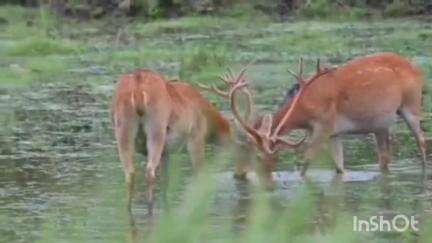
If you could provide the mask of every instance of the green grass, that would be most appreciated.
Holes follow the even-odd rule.
[[[61,55],[70,54],[80,51],[79,47],[75,44],[66,40],[60,40],[44,38],[29,38],[16,43],[9,49],[8,54],[12,56],[43,56],[56,54],[57,55]]]
[[[322,55],[349,51],[350,48],[352,48],[352,41],[350,38],[342,39],[330,33],[321,31],[314,31],[303,30],[299,32],[292,35],[287,35],[276,37],[271,37],[259,39],[251,44],[260,45],[266,48],[274,48],[286,51],[295,55]]]
[[[135,31],[140,34],[151,37],[163,34],[189,34],[206,33],[210,33],[214,31],[219,31],[225,29],[233,29],[236,25],[236,19],[232,18],[221,18],[209,16],[205,17],[193,17],[183,17],[179,19],[167,20],[158,20],[153,22],[142,24],[137,24],[134,28]]]
[[[179,74],[180,78],[187,80],[188,79],[191,81],[196,81],[208,83],[210,81],[215,80],[218,75],[222,72],[224,67],[228,66],[228,60],[230,60],[230,51],[227,49],[222,47],[214,49],[210,47],[198,47],[193,49],[188,52],[188,55],[185,55],[180,62],[180,69]]]
[[[0,8],[0,17],[4,19],[9,23],[20,22],[28,16],[34,14],[34,11],[14,5],[2,5]]]
[[[72,65],[71,60],[62,56],[56,56],[53,55],[49,56],[38,57],[40,56],[26,58],[24,62],[19,61],[17,62],[13,62],[4,67],[0,67],[0,88],[11,88],[24,87],[31,84],[39,83],[60,81],[63,77],[69,73],[68,71]]]
[[[132,26],[132,31],[137,34],[147,37],[152,37],[168,34],[179,34],[183,35],[198,34],[211,35],[217,32],[228,30],[236,30],[244,32],[245,30],[262,26],[272,21],[272,16],[265,15],[262,13],[253,9],[251,5],[247,4],[242,5],[236,5],[236,8],[224,10],[217,16],[189,16],[173,19],[160,19],[146,23],[137,23]]]
[[[33,75],[38,77],[41,80],[45,80],[49,79],[50,81],[54,81],[58,77],[68,73],[68,70],[71,66],[71,62],[69,59],[59,56],[51,56],[47,57],[36,57],[28,60],[27,67]]]
[[[404,1],[399,0],[395,0],[390,4],[387,5],[384,11],[384,15],[387,16],[394,17],[408,15],[411,13],[413,13],[414,9],[410,7],[408,3]]]
[[[31,76],[28,70],[25,69],[17,64],[13,65],[11,65],[7,67],[1,67],[0,70],[0,87],[4,88],[11,87],[9,88],[24,87],[28,85],[31,84]]]
[[[315,0],[306,5],[300,9],[299,14],[304,17],[311,18],[322,18],[336,20],[356,20],[360,19],[368,14],[367,9],[363,8],[356,7],[352,7],[348,9],[342,10],[340,8],[334,1],[324,0]]]
[[[0,38],[25,38],[39,36],[52,36],[57,34],[57,32],[61,31],[62,21],[50,12],[49,10],[42,7],[33,9],[25,9],[21,7],[13,6],[6,6],[0,6],[0,19],[6,20],[5,25],[0,27],[5,27],[0,34]]]

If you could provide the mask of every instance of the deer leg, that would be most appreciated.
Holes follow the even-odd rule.
[[[248,142],[247,143],[243,143],[236,146],[235,157],[235,168],[234,177],[235,179],[244,180],[247,178],[247,174],[251,169],[252,156],[254,153],[254,145]]]
[[[336,169],[337,174],[341,174],[345,173],[344,166],[343,146],[342,141],[340,137],[335,136],[331,138],[331,147],[332,157],[334,161]]]
[[[420,116],[415,114],[416,113],[411,112],[407,109],[402,109],[400,112],[402,117],[408,126],[410,130],[416,139],[417,145],[421,153],[422,163],[424,169],[426,165],[426,143],[424,133],[421,128],[420,125]]]
[[[275,169],[277,164],[278,158],[278,154],[276,153],[274,154],[263,154],[263,161],[262,168],[259,170],[260,174],[260,179],[262,179],[265,184],[264,184],[267,189],[273,189],[275,185],[276,185],[274,180],[273,179],[272,173]]]
[[[305,161],[303,167],[301,171],[301,176],[305,176],[307,170],[310,164],[310,163],[317,153],[321,151],[324,142],[329,139],[329,135],[330,129],[324,129],[326,128],[320,126],[316,126],[313,130],[311,141],[305,153]]]
[[[169,185],[169,172],[170,174],[169,167],[169,153],[168,144],[166,144],[162,154],[161,170],[161,190],[162,200],[164,204],[164,205],[168,205],[167,200],[167,192]]]
[[[389,131],[390,130],[386,129],[374,133],[377,144],[378,153],[380,169],[384,172],[389,172],[388,165],[391,161],[390,142],[390,138]]]
[[[151,215],[153,211],[154,195],[153,195],[156,182],[156,172],[160,164],[161,160],[162,152],[163,152],[166,140],[166,125],[162,119],[156,120],[149,122],[146,127],[147,140],[148,160],[146,167],[146,173],[147,189],[146,196],[149,208],[149,214]]]
[[[202,167],[205,155],[205,135],[204,133],[200,133],[188,140],[187,145],[187,149],[191,159],[193,168],[195,172],[198,172]]]
[[[133,162],[133,157],[135,149],[135,139],[138,123],[137,119],[132,116],[127,114],[124,114],[120,116],[114,116],[114,124],[115,136],[117,141],[117,145],[119,157],[122,163],[123,169],[125,176],[127,187],[127,209],[131,211],[131,202],[133,197],[135,181],[136,174]]]

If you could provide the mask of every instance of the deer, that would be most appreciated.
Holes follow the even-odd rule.
[[[112,102],[111,111],[112,119],[119,157],[122,164],[127,186],[127,208],[131,210],[131,201],[133,196],[136,174],[133,161],[134,152],[138,152],[148,156],[145,172],[147,184],[146,196],[150,211],[153,207],[153,195],[156,179],[156,174],[167,146],[176,141],[181,141],[185,143],[195,171],[199,170],[202,165],[205,155],[205,144],[211,137],[223,144],[230,140],[231,134],[230,122],[195,88],[185,82],[178,80],[167,81],[162,74],[151,70],[141,69],[122,76],[117,83]]]
[[[379,169],[385,173],[389,171],[388,165],[391,161],[390,140],[390,127],[396,122],[399,115],[405,122],[415,139],[421,155],[422,164],[424,170],[426,162],[426,148],[425,135],[420,126],[422,103],[423,74],[421,70],[405,58],[394,53],[381,53],[356,58],[337,68],[322,68],[318,59],[315,74],[308,78],[303,78],[303,59],[300,59],[298,74],[291,71],[288,72],[295,77],[297,83],[288,93],[283,104],[273,115],[267,114],[253,121],[241,116],[237,103],[238,92],[248,86],[248,82],[244,76],[244,68],[239,74],[232,76],[230,81],[232,84],[227,92],[234,116],[256,148],[264,155],[264,165],[267,175],[271,180],[271,172],[274,168],[278,151],[286,148],[290,149],[297,148],[305,143],[306,137],[310,140],[304,154],[304,163],[300,173],[304,177],[312,160],[326,143],[330,143],[332,157],[337,173],[345,173],[343,151],[342,136],[348,134],[374,134],[377,146]],[[286,138],[291,132],[298,129],[306,130],[309,135],[297,140]],[[251,92],[242,92],[249,96]]]

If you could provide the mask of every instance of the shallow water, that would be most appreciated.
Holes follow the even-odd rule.
[[[107,110],[109,87],[48,85],[39,88],[10,94],[3,94],[0,98],[11,101],[2,105],[6,128],[1,131],[0,182],[0,233],[4,242],[31,242],[51,234],[54,239],[62,239],[66,241],[118,241],[126,235],[142,231],[148,227],[147,208],[143,198],[145,183],[140,180],[133,210],[135,223],[132,232],[129,226],[130,219],[125,209],[125,191],[122,171],[116,153]],[[392,174],[382,175],[374,162],[353,166],[348,165],[349,171],[345,176],[336,175],[331,169],[312,168],[305,179],[300,178],[298,171],[287,170],[286,166],[281,166],[281,170],[274,173],[276,184],[275,190],[267,193],[282,207],[295,198],[301,185],[312,184],[318,196],[320,205],[324,209],[336,206],[342,212],[357,215],[392,215],[403,213],[421,218],[431,214],[432,206],[432,174],[423,174],[417,159],[406,159],[394,162],[391,166]],[[249,174],[249,183],[236,182],[232,177],[232,171],[215,173],[218,182],[215,206],[223,201],[223,207],[215,207],[213,216],[217,225],[234,224],[234,228],[242,229],[247,216],[251,201],[255,196],[250,186],[259,183],[255,174]],[[186,176],[191,170],[187,157],[183,152],[179,156],[171,156],[170,164],[177,165]],[[181,196],[172,196],[175,205],[181,202]],[[396,237],[384,235],[383,239]],[[161,209],[156,206],[157,215]],[[188,179],[184,179],[184,184],[188,184]],[[164,192],[159,189],[159,195]],[[181,185],[178,190],[183,190]]]

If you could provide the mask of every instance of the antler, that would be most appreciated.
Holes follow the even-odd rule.
[[[315,75],[307,79],[306,80],[303,76],[303,72],[304,66],[303,58],[300,58],[299,65],[299,74],[297,74],[289,69],[288,71],[291,75],[295,77],[298,82],[300,86],[300,87],[308,85],[321,76],[327,73],[333,69],[331,67],[330,69],[328,68],[322,69],[320,65],[320,59],[317,59],[316,67],[316,71]]]
[[[235,76],[231,68],[227,68],[227,72],[217,78],[222,81],[226,87],[228,91],[224,91],[215,86],[207,86],[200,83],[198,83],[198,85],[201,89],[215,93],[220,96],[224,98],[229,98],[229,92],[234,89],[232,88],[239,82],[238,78],[243,78],[244,73],[249,65],[250,65],[256,60],[251,60],[248,64],[243,67],[239,74],[235,78]],[[242,89],[245,93],[250,93],[246,86],[246,85],[242,87]],[[251,104],[251,100],[248,100],[248,103]]]
[[[300,90],[299,91],[291,103],[290,107],[278,124],[275,129],[273,135],[275,140],[279,133],[282,128],[283,124],[285,124],[287,120],[292,113],[299,99],[303,93],[306,87],[310,85],[313,81],[317,80],[320,77],[328,73],[334,69],[335,68],[328,68],[322,69],[320,65],[320,59],[317,59],[316,69],[316,73],[311,77],[307,79],[306,80],[303,76],[303,60],[301,57],[299,65],[299,73],[298,75],[293,72],[289,70],[289,73],[293,75],[297,80],[300,86]]]
[[[230,74],[225,76],[224,81],[232,85],[229,94],[230,101],[232,110],[236,119],[238,120],[241,125],[253,139],[253,140],[260,150],[267,154],[272,154],[278,151],[282,146],[291,147],[299,147],[306,139],[307,135],[297,141],[292,141],[280,136],[279,133],[283,126],[291,115],[293,110],[306,87],[323,75],[324,75],[334,69],[330,68],[321,69],[319,59],[317,60],[316,73],[311,77],[306,80],[303,76],[303,59],[300,59],[299,64],[299,74],[289,71],[294,76],[295,76],[300,86],[300,90],[293,100],[289,109],[278,123],[274,125],[273,117],[268,114],[263,117],[259,128],[254,128],[252,125],[248,124],[244,118],[242,118],[237,108],[236,99],[236,95],[239,90],[248,85],[248,83],[244,77],[245,68],[235,77],[230,70]],[[249,92],[245,94],[248,96],[248,100],[252,100],[251,94]],[[276,129],[272,130],[273,126]]]
[[[231,88],[235,85],[235,81],[233,73],[231,69],[229,67],[227,73],[224,74],[218,77],[220,79],[219,80],[223,81],[228,90],[233,89]],[[213,85],[214,86],[207,86],[200,83],[198,83],[198,85],[201,89],[215,93],[218,95],[223,97],[224,98],[229,98],[229,91],[224,91]]]
[[[221,96],[225,98],[229,98],[229,94],[227,92],[223,91],[217,87],[215,86],[207,86],[200,83],[198,83],[198,85],[201,89],[212,92],[216,93],[216,94]]]
[[[235,76],[231,68],[228,68],[226,73],[219,76],[218,79],[223,82],[226,87],[226,91],[219,88],[215,86],[207,86],[200,83],[197,84],[201,89],[212,92],[224,98],[229,99],[233,90],[237,89],[237,88],[241,89],[244,94],[246,94],[247,102],[245,116],[249,121],[252,111],[252,103],[253,103],[251,94],[248,88],[248,83],[246,83],[244,78],[244,74],[247,68],[252,62],[251,62],[242,68],[242,70]]]
[[[237,92],[248,85],[248,83],[244,77],[244,74],[246,70],[244,67],[237,76],[232,75],[232,71],[228,79],[224,79],[226,82],[232,84],[232,87],[229,92],[230,101],[232,110],[235,117],[239,122],[240,124],[252,138],[255,143],[260,150],[267,154],[272,154],[279,150],[280,146],[296,147],[300,145],[305,141],[306,137],[303,138],[299,141],[290,141],[281,137],[277,136],[272,130],[273,124],[273,117],[268,114],[263,117],[259,128],[255,128],[246,121],[240,114],[237,107],[236,98]],[[252,100],[250,92],[245,92],[248,98],[248,102]]]

